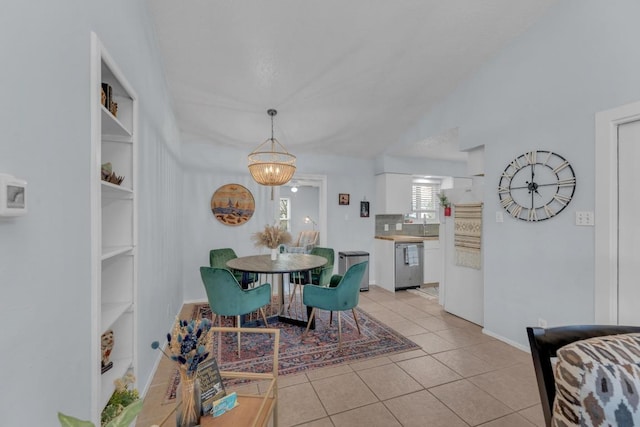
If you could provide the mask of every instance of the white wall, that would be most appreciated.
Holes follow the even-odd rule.
[[[123,0],[101,2],[10,0],[3,3],[0,18],[0,49],[3,65],[0,69],[3,100],[0,109],[0,171],[28,180],[29,213],[24,217],[0,221],[0,348],[4,368],[0,372],[2,425],[15,426],[29,424],[46,426],[57,425],[57,410],[86,419],[90,418],[90,346],[99,344],[90,342],[90,205],[89,200],[90,142],[89,87],[90,31],[95,31],[138,93],[140,100],[140,156],[142,160],[140,179],[140,368],[137,375],[144,385],[157,355],[149,347],[150,341],[163,337],[182,298],[180,286],[181,264],[167,262],[181,247],[178,198],[182,175],[179,166],[179,140],[145,3],[141,1]],[[167,317],[167,304],[174,311]]]
[[[240,150],[190,137],[190,142],[185,143],[182,151],[185,169],[184,184],[184,271],[185,301],[206,299],[198,268],[209,263],[208,253],[211,248],[232,247],[239,256],[267,253],[265,249],[255,248],[250,235],[261,230],[266,223],[273,223],[277,193],[274,202],[270,201],[270,189],[257,184],[251,179],[247,167],[247,150]],[[359,218],[359,201],[366,197],[374,207],[375,201],[375,187],[373,169],[373,161],[333,156],[303,155],[297,155],[297,173],[327,175],[328,210],[327,219],[328,228],[326,244],[336,250],[336,259],[339,251],[363,250],[373,254],[373,246],[375,229],[373,216],[366,218]],[[210,197],[219,186],[233,182],[241,184],[251,190],[256,202],[256,210],[251,220],[240,226],[227,226],[217,221],[210,212]],[[347,193],[351,195],[350,206],[338,206],[338,193]]]
[[[407,133],[407,137],[425,138],[447,128],[459,127],[461,150],[485,145],[485,182],[483,232],[485,300],[484,325],[487,331],[527,347],[525,327],[536,324],[538,318],[546,319],[549,325],[592,323],[594,319],[594,228],[575,226],[575,211],[594,211],[594,113],[640,99],[640,56],[636,54],[640,31],[636,21],[640,13],[640,2],[633,0],[602,2],[595,0],[568,0],[559,3],[536,25],[492,59]],[[529,223],[506,217],[504,223],[495,223],[495,212],[501,210],[496,192],[499,175],[513,158],[532,149],[554,150],[566,157],[573,165],[577,178],[576,194],[569,207],[555,218],[538,223]]]
[[[446,311],[480,325],[484,325],[484,296],[483,269],[477,269],[455,265],[455,206],[454,213],[451,217],[443,217],[440,226],[440,240],[441,248],[444,258],[443,262],[444,266],[443,282],[444,286],[441,285],[440,300]],[[477,177],[468,180],[470,184],[462,186],[462,179],[451,179],[451,187],[444,192],[452,205],[471,203],[482,203],[484,181],[484,177]],[[484,247],[484,236],[481,236],[481,247]]]

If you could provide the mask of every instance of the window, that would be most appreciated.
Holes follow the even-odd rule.
[[[439,203],[438,194],[440,191],[441,183],[438,179],[415,177],[412,183],[412,211],[408,216],[417,222],[432,223],[439,223]]]
[[[291,214],[290,210],[291,208],[291,202],[289,198],[280,198],[279,205],[279,216],[280,226],[289,232],[291,230],[291,226],[290,222]]]

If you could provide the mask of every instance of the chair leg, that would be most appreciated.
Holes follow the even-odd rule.
[[[238,330],[237,334],[238,348],[238,357],[240,357],[241,349],[241,335],[240,331]],[[237,325],[238,329],[240,329],[241,325],[240,324],[240,315],[236,316],[237,321]]]
[[[265,327],[268,327],[268,324],[264,309],[261,307],[259,310],[262,316],[263,320],[265,324]]]
[[[329,327],[330,326],[332,325],[333,311],[330,311]]]
[[[305,331],[302,335],[302,338],[304,338],[308,332],[311,324],[316,312],[316,308],[314,307],[313,307],[310,315],[306,330]]]
[[[352,308],[352,312],[357,328],[359,335],[361,334],[360,328],[359,325],[357,316],[354,308]]]
[[[290,294],[289,303],[289,310],[291,307],[291,305],[296,293],[297,288],[298,290],[299,284],[295,283],[294,285],[294,289],[293,290]]]
[[[221,355],[222,339],[221,341],[222,333],[223,332],[219,332],[218,335],[218,361],[222,361]],[[218,320],[218,326],[221,327],[222,325],[222,316],[216,316]],[[214,321],[215,323],[215,318]]]
[[[339,345],[338,347],[340,350],[342,342],[341,339],[342,332],[341,321],[341,311],[338,311],[338,320],[339,338]]]

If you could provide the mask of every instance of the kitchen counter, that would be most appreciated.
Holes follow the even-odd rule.
[[[375,239],[385,240],[392,241],[399,243],[418,243],[422,242],[426,240],[439,240],[439,236],[418,236],[396,235],[387,235],[385,236],[375,236]]]

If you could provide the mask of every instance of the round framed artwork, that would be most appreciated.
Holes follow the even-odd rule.
[[[251,192],[246,188],[239,184],[227,184],[218,188],[213,194],[211,201],[211,209],[214,216],[217,220],[226,225],[235,226],[244,224],[252,217],[255,210],[255,201]]]

